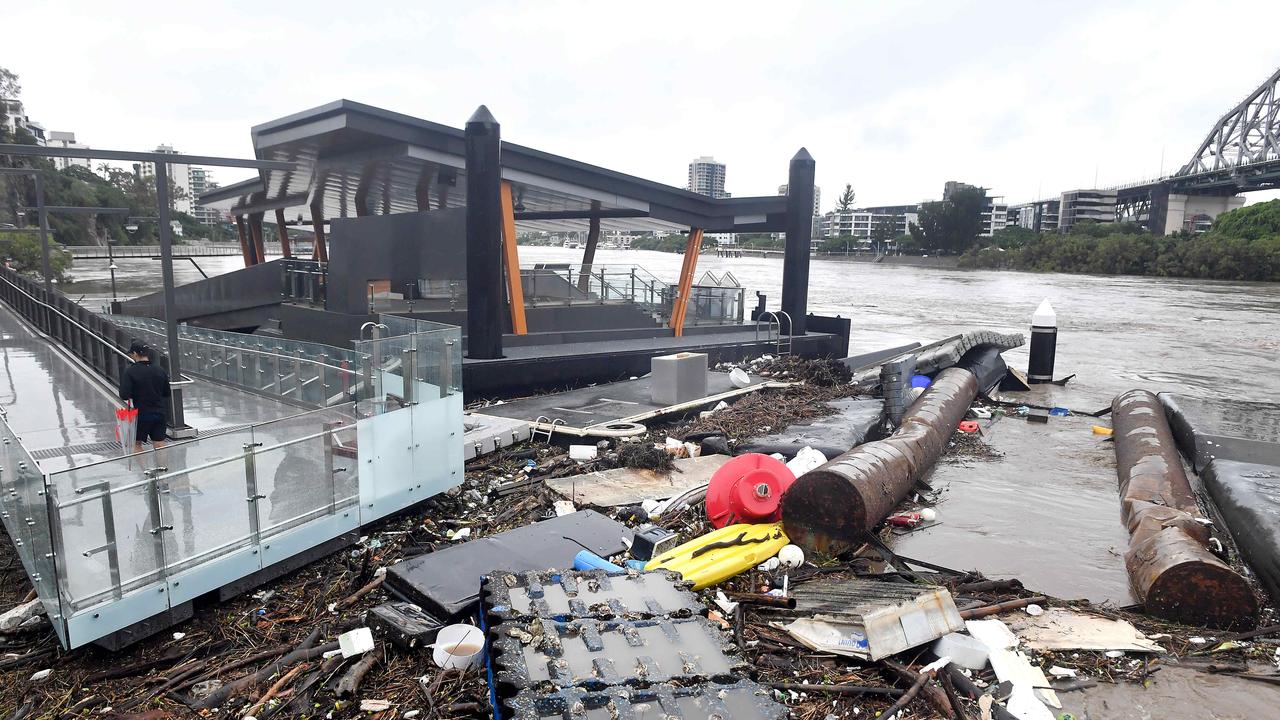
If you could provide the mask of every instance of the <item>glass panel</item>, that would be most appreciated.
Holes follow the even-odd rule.
[[[358,465],[355,455],[356,427],[351,405],[325,411],[305,414],[254,427],[255,441],[260,444],[255,450],[254,458],[261,536],[265,538],[353,505],[358,497],[357,480]]]
[[[53,521],[58,529],[61,591],[69,614],[163,579],[165,562],[162,532],[152,532],[160,526],[158,484],[139,471],[137,457],[127,457],[68,470],[51,476],[51,496],[54,504]]]

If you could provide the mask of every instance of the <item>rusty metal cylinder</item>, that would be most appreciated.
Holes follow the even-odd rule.
[[[978,384],[973,372],[959,368],[950,368],[939,373],[933,382],[906,412],[898,429],[886,439],[862,445],[803,475],[789,488],[782,501],[782,516],[785,532],[792,542],[808,550],[835,554],[850,548],[860,541],[863,533],[875,527],[909,494],[916,480],[931,468],[946,448],[948,441],[978,393]]]
[[[1258,603],[1247,581],[1210,552],[1206,544],[1209,536],[1169,427],[1162,405],[1153,393],[1135,389],[1117,396],[1112,403],[1113,432],[1123,520],[1132,537],[1125,559],[1133,591],[1149,613],[1182,623],[1228,628],[1253,626]]]

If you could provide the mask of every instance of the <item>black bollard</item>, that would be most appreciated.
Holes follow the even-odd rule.
[[[1027,379],[1031,384],[1052,382],[1056,353],[1057,330],[1056,315],[1048,299],[1044,299],[1033,315],[1032,320],[1029,360]]]
[[[466,213],[466,266],[467,296],[466,345],[468,357],[480,359],[502,358],[502,312],[503,306],[502,233],[500,137],[500,127],[488,109],[482,104],[465,125],[466,181],[467,194]]]

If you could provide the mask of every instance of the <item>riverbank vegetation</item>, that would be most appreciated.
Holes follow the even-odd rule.
[[[1132,224],[1079,224],[1068,233],[1038,233],[1020,228],[1007,228],[997,232],[983,245],[970,250],[961,257],[960,267],[1075,273],[1143,275],[1253,281],[1280,281],[1280,199],[1233,210],[1220,216],[1209,231],[1198,235],[1181,232],[1170,236],[1157,235]]]

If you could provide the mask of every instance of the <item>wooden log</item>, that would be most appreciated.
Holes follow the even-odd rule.
[[[340,611],[344,610],[356,604],[363,597],[382,585],[386,577],[385,574],[374,579],[347,597],[338,602],[335,608]]]
[[[1016,599],[961,611],[960,615],[962,619],[966,620],[982,618],[1002,613],[1011,610],[1023,608],[1032,604],[1047,602],[1047,598],[1043,596],[1032,596],[1034,597]]]
[[[245,711],[244,716],[252,716],[261,708],[281,691],[287,684],[308,667],[307,662],[294,667],[286,673],[275,683],[252,705]]]
[[[344,674],[337,684],[336,693],[340,698],[355,695],[364,678],[380,660],[382,655],[379,648],[375,647],[373,650],[366,652],[364,656]]]
[[[976,700],[983,694],[982,690],[975,685],[971,679],[967,676],[956,665],[950,664],[942,672],[946,672],[955,689],[966,697]],[[991,709],[994,720],[1018,720],[1002,705],[994,704]]]
[[[337,641],[318,647],[313,646],[320,636],[322,629],[317,627],[291,652],[279,660],[264,667],[220,688],[193,706],[197,710],[207,710],[216,707],[242,691],[247,689],[298,663],[319,657],[323,653],[340,648]]]
[[[886,659],[882,661],[883,665],[888,668],[898,677],[901,682],[910,682],[919,694],[937,711],[945,717],[951,714],[951,704],[945,693],[940,687],[930,684],[929,680],[933,679],[936,673],[919,673],[902,664],[895,661]],[[887,719],[889,716],[887,711],[880,716]]]

